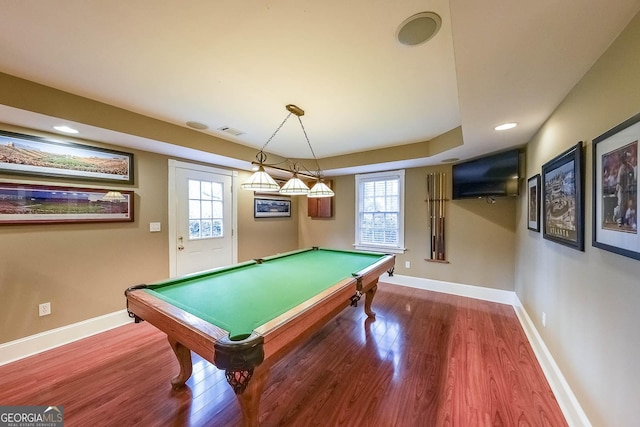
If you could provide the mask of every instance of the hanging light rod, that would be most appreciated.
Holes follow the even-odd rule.
[[[306,112],[294,104],[289,104],[285,107],[289,113],[256,155],[256,160],[251,164],[258,165],[258,170],[245,183],[241,184],[241,189],[265,192],[277,192],[288,195],[306,195],[311,198],[328,197],[333,197],[334,193],[323,181],[320,166],[312,147],[303,124],[301,118]],[[315,173],[310,171],[305,168],[310,174],[299,173],[299,164],[288,159],[283,162],[276,164],[266,164],[267,156],[264,151],[267,146],[287,121],[292,114],[297,116],[308,146],[316,163],[317,169]],[[281,188],[277,183],[265,170],[265,166],[271,168],[292,173],[292,177]],[[309,190],[308,186],[298,177],[301,175],[316,180],[316,184]],[[277,166],[287,161],[290,165],[289,169],[285,169]]]
[[[276,164],[263,164],[264,168],[276,170],[282,172],[286,172],[291,173],[291,166],[288,168],[279,166]],[[302,177],[306,179],[314,179],[318,178],[310,171],[304,166],[301,167],[306,171],[304,172],[297,171],[298,176]],[[259,170],[260,163],[254,160],[251,164],[258,167]],[[286,161],[281,163],[290,162],[290,160],[286,160]],[[296,163],[296,167],[300,165],[299,163]]]

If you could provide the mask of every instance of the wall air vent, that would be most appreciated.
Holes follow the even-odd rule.
[[[228,133],[234,136],[238,136],[244,134],[244,132],[238,130],[227,126],[224,126],[219,128],[216,130]]]

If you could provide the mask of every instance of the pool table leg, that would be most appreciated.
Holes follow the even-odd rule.
[[[192,373],[192,361],[190,349],[168,335],[169,343],[177,358],[180,368],[180,373],[171,380],[172,387],[176,389],[184,386],[186,382],[190,377]]]
[[[375,318],[376,314],[376,313],[371,310],[371,305],[374,297],[377,290],[377,280],[376,280],[372,287],[366,292],[365,297],[365,306],[364,308],[365,312],[369,318]]]
[[[269,367],[262,365],[260,365],[254,368],[253,375],[247,386],[243,392],[236,394],[243,416],[243,427],[255,427],[259,425],[259,408],[260,400],[269,372]]]

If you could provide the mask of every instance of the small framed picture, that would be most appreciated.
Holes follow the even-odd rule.
[[[584,250],[584,230],[583,165],[582,141],[577,144],[542,166],[543,204],[544,219],[543,238],[582,251]]]
[[[291,199],[259,198],[254,198],[254,218],[291,217]]]
[[[638,216],[637,212],[638,198],[638,142],[640,138],[640,113],[613,128],[593,140],[593,233],[592,246],[625,256],[640,260],[640,236],[637,228]]]
[[[540,188],[541,178],[540,174],[537,174],[528,179],[528,207],[527,211],[528,223],[528,229],[533,231],[540,232],[540,222],[539,218],[540,212]]]

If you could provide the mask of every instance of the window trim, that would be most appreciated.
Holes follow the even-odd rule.
[[[405,244],[405,232],[404,228],[405,216],[405,169],[396,170],[381,172],[355,175],[355,241],[354,245],[355,249],[378,252],[402,254],[406,251]],[[398,245],[379,245],[362,243],[360,239],[360,226],[359,219],[361,200],[361,183],[372,181],[386,180],[392,178],[398,178],[399,186],[398,235]]]

